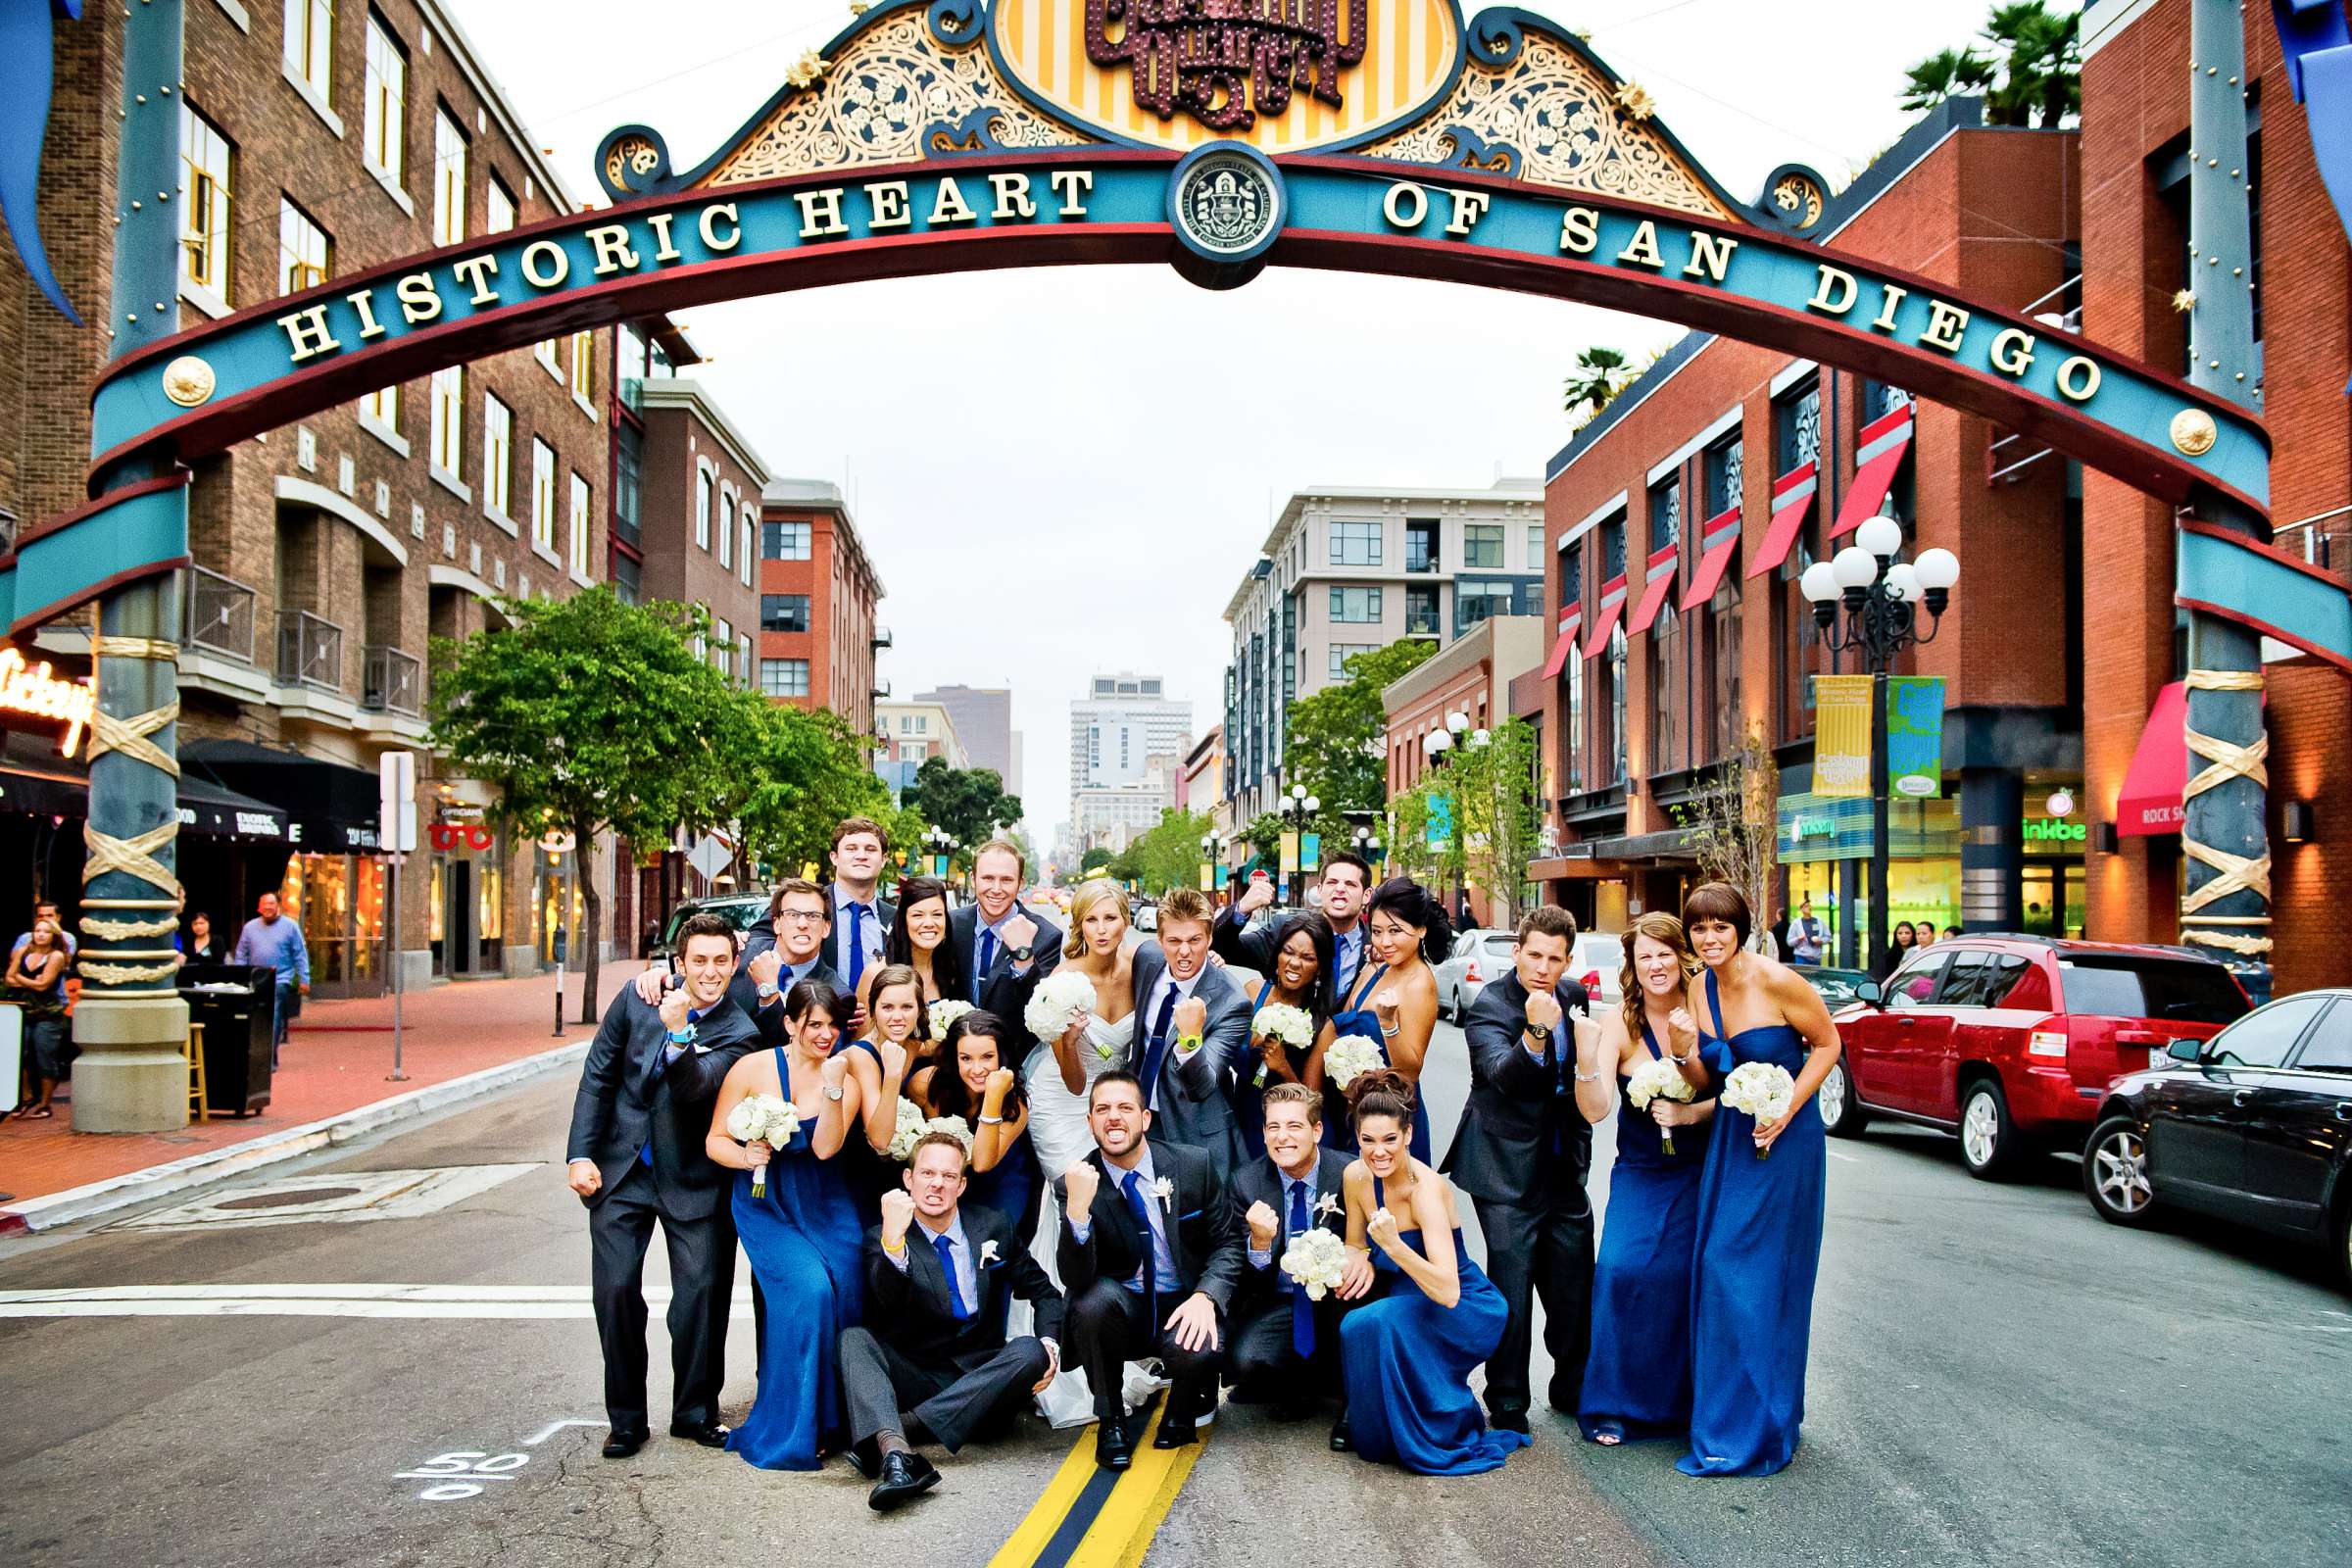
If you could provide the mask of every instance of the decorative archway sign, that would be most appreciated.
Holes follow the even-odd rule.
[[[603,139],[596,172],[614,205],[413,257],[172,334],[175,214],[146,196],[175,179],[180,0],[144,0],[124,17],[123,134],[111,360],[93,391],[92,504],[30,528],[0,565],[0,618],[21,629],[101,597],[99,763],[93,767],[92,865],[144,908],[171,880],[163,823],[170,763],[172,569],[185,562],[188,465],[243,439],[394,382],[559,334],[712,302],[869,279],[1017,267],[1167,263],[1203,287],[1234,288],[1273,265],[1440,279],[1567,299],[1679,322],[1865,373],[1989,418],[2151,493],[2213,516],[2261,518],[2268,505],[2269,438],[2237,388],[2193,386],[2055,328],[1817,242],[1830,192],[1813,170],[1784,164],[1752,203],[1729,193],[1655,117],[1652,98],[1545,18],[1503,7],[1464,19],[1456,0],[896,0],[868,8],[699,166],[677,172],[658,132],[631,124]],[[2239,528],[2200,538],[2199,606],[2352,668],[2352,611],[2342,595]],[[153,954],[111,954],[101,940],[100,982],[132,994],[167,977]],[[1299,345],[1236,350],[1236,374],[1286,368]]]

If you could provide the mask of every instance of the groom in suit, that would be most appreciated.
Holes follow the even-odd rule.
[[[667,1320],[673,1362],[672,1434],[722,1447],[728,1431],[717,1419],[737,1238],[725,1202],[728,1174],[704,1152],[713,1102],[728,1068],[759,1041],[753,1025],[724,996],[736,956],[733,930],[716,915],[689,916],[678,932],[685,983],[655,1005],[625,988],[609,1007],[583,1066],[567,1146],[567,1181],[589,1210],[594,1308],[603,1354],[610,1429],[603,1455],[625,1459],[648,1440],[646,1307],[642,1287],[644,1259],[657,1219],[664,1231],[673,1286]]]
[[[1494,1428],[1528,1433],[1533,1304],[1540,1295],[1545,1313],[1544,1342],[1553,1363],[1547,1397],[1554,1410],[1573,1419],[1578,1409],[1590,1340],[1595,1228],[1586,1187],[1591,1163],[1591,1127],[1576,1103],[1576,1087],[1604,1069],[1596,1054],[1597,1032],[1587,1028],[1581,1042],[1568,1016],[1587,1012],[1583,987],[1561,983],[1577,927],[1565,909],[1547,906],[1534,909],[1519,926],[1513,972],[1487,986],[1464,1025],[1473,1073],[1462,1120],[1442,1168],[1474,1201],[1488,1255],[1488,1274],[1509,1306],[1506,1330],[1487,1368],[1486,1402]]]
[[[1231,1088],[1236,1071],[1253,1066],[1249,1047],[1252,1009],[1247,996],[1222,967],[1209,965],[1212,914],[1207,899],[1196,890],[1179,888],[1165,896],[1158,906],[1158,938],[1138,948],[1132,962],[1132,1000],[1138,1021],[1134,1050],[1146,1109],[1152,1112],[1163,1139],[1203,1150],[1226,1179],[1243,1164],[1247,1154],[1233,1113]]]
[[[1059,963],[1062,954],[1062,931],[1018,900],[1025,877],[1025,857],[1019,846],[1000,837],[981,846],[974,856],[973,884],[976,902],[951,911],[949,941],[956,943],[970,980],[969,1002],[1017,1026],[1036,985]]]
[[[879,896],[878,885],[888,854],[887,830],[870,818],[853,815],[836,825],[831,852],[833,879],[822,888],[832,924],[824,958],[841,977],[840,987],[854,996],[865,970],[879,966],[898,913],[896,905]]]
[[[1239,1398],[1274,1401],[1278,1420],[1304,1419],[1319,1398],[1337,1395],[1342,1407],[1331,1437],[1335,1451],[1349,1450],[1338,1323],[1350,1304],[1365,1298],[1375,1280],[1368,1252],[1350,1252],[1340,1289],[1315,1302],[1280,1268],[1282,1256],[1292,1238],[1314,1226],[1345,1237],[1344,1178],[1349,1156],[1321,1146],[1323,1097],[1300,1083],[1269,1085],[1262,1098],[1267,1153],[1241,1166],[1232,1187],[1247,1231],[1246,1269],[1229,1319],[1230,1364]]]
[[[1153,1446],[1171,1449],[1197,1441],[1197,1420],[1213,1409],[1221,1323],[1244,1268],[1240,1229],[1225,1179],[1207,1155],[1181,1145],[1147,1140],[1153,1120],[1135,1076],[1116,1069],[1102,1073],[1091,1087],[1088,1118],[1099,1148],[1059,1179],[1064,1219],[1057,1245],[1059,1270],[1068,1294],[1067,1333],[1073,1361],[1086,1371],[1099,1414],[1096,1460],[1104,1470],[1126,1470],[1133,1459],[1122,1394],[1124,1362],[1158,1356],[1172,1380]]]
[[[908,1446],[927,1437],[954,1454],[968,1440],[1000,1431],[1055,1376],[1063,1308],[1061,1294],[1030,1252],[1015,1242],[1010,1221],[987,1206],[959,1207],[966,1183],[966,1150],[956,1135],[934,1131],[916,1143],[903,1179],[906,1190],[881,1196],[881,1224],[866,1233],[863,1251],[867,1324],[842,1333],[840,1359],[854,1442],[852,1459],[873,1481],[868,1503],[877,1513],[897,1507],[938,1484],[940,1471]],[[1035,1308],[1037,1335],[1007,1341],[1002,1328],[1009,1298],[1017,1295]]]

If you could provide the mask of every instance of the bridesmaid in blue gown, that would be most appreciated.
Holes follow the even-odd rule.
[[[1789,1463],[1799,1443],[1812,1299],[1821,1250],[1826,1190],[1826,1142],[1814,1095],[1839,1051],[1838,1036],[1817,992],[1791,968],[1746,950],[1752,918],[1742,894],[1726,884],[1709,882],[1694,890],[1684,906],[1685,926],[1705,968],[1700,1028],[1704,1064],[1719,1083],[1739,1065],[1759,1060],[1788,1069],[1795,1085],[1791,1110],[1767,1126],[1720,1102],[1699,1192],[1691,1323],[1693,1393],[1690,1450],[1677,1467],[1692,1476],[1773,1474]]]
[[[852,1136],[842,1168],[860,1226],[878,1223],[880,1195],[899,1188],[903,1165],[888,1154],[897,1130],[898,1105],[907,1074],[917,1065],[916,1052],[930,1030],[920,978],[910,965],[891,964],[869,975],[868,1035],[856,1039],[840,1038],[833,1050],[846,1058],[858,1089],[863,1138]]]
[[[1028,1102],[1017,1073],[1005,1061],[1015,1040],[1009,1027],[993,1013],[978,1008],[956,1019],[940,1048],[941,1065],[922,1067],[909,1082],[910,1098],[932,1117],[960,1116],[974,1134],[963,1203],[994,1208],[1017,1228],[1034,1201],[1038,1179],[1036,1161],[1028,1140]]]
[[[1334,1430],[1333,1446],[1348,1442],[1363,1458],[1426,1475],[1464,1476],[1499,1469],[1510,1452],[1533,1442],[1529,1435],[1490,1429],[1469,1387],[1469,1373],[1493,1355],[1506,1328],[1508,1305],[1464,1249],[1452,1190],[1438,1172],[1406,1152],[1411,1090],[1393,1068],[1365,1072],[1350,1085],[1359,1153],[1346,1173],[1348,1246],[1373,1250],[1380,1295],[1341,1318],[1342,1360],[1348,1400],[1344,1431]]]
[[[847,1013],[849,1003],[821,981],[799,981],[783,1004],[795,1045],[747,1054],[729,1070],[716,1101],[706,1150],[714,1161],[739,1170],[731,1204],[737,1231],[764,1298],[763,1332],[757,1396],[746,1418],[730,1432],[726,1446],[760,1468],[809,1470],[846,1442],[846,1414],[836,1355],[840,1334],[859,1322],[859,1225],[835,1158],[857,1127],[858,1090],[848,1056],[833,1054],[836,1012]],[[736,1103],[753,1093],[791,1099],[801,1123],[789,1146],[738,1145],[725,1128]],[[752,1167],[766,1161],[765,1197],[753,1197]]]
[[[1630,1078],[1642,1063],[1671,1055],[1688,1069],[1699,1062],[1696,1025],[1685,1006],[1687,987],[1697,965],[1676,915],[1652,910],[1639,917],[1624,939],[1623,1004],[1601,1020],[1603,1058],[1617,1062],[1617,1151],[1592,1289],[1592,1333],[1577,1422],[1587,1438],[1601,1445],[1687,1434],[1691,1406],[1690,1309],[1699,1180],[1709,1141],[1710,1091],[1694,1084],[1690,1104],[1659,1097],[1638,1111],[1627,1097]],[[1674,1152],[1665,1152],[1661,1129],[1672,1128]]]
[[[1322,1092],[1322,1056],[1334,1035],[1336,938],[1326,917],[1311,909],[1289,916],[1278,931],[1270,968],[1252,1000],[1253,1013],[1275,1004],[1293,1005],[1309,1014],[1311,1030],[1307,1046],[1295,1049],[1269,1037],[1251,1036],[1252,1054],[1236,1062],[1233,1096],[1236,1122],[1250,1160],[1265,1155],[1263,1090],[1277,1083],[1298,1083]]]
[[[1399,876],[1383,882],[1366,903],[1368,960],[1378,964],[1359,981],[1346,1009],[1334,1018],[1335,1034],[1355,1033],[1373,1041],[1388,1063],[1413,1090],[1409,1148],[1414,1160],[1434,1163],[1430,1122],[1416,1090],[1438,1019],[1438,992],[1432,964],[1449,949],[1453,932],[1442,906],[1414,881]]]

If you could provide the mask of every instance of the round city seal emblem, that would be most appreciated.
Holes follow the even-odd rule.
[[[1255,264],[1278,236],[1287,216],[1287,197],[1279,171],[1261,152],[1244,145],[1225,143],[1199,148],[1179,163],[1171,174],[1166,212],[1183,251],[1201,265],[1184,269],[1187,275],[1211,287],[1230,286],[1255,273]]]

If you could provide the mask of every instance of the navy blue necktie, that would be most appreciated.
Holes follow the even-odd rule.
[[[861,903],[853,903],[850,906],[849,952],[847,956],[848,989],[854,994],[862,975],[865,962],[863,947],[863,922],[867,907]]]
[[[977,962],[972,984],[972,999],[977,1004],[981,999],[982,989],[995,961],[998,950],[999,940],[993,928],[984,928],[982,932]]]
[[[932,1235],[931,1240],[941,1262],[952,1311],[959,1323],[973,1316],[974,1308],[965,1303],[958,1286],[952,1237],[944,1233]]]
[[[1156,1300],[1157,1247],[1148,1200],[1142,1190],[1140,1170],[1131,1170],[1125,1175],[1121,1187],[1142,1234],[1144,1260],[1141,1272],[1141,1284],[1147,1306],[1147,1314],[1155,1336],[1158,1326]]]
[[[1178,988],[1172,984],[1159,1009],[1148,1043],[1147,1054],[1141,1078],[1143,1107],[1150,1110],[1160,1072],[1164,1062],[1173,1011],[1178,996]]]
[[[1304,1289],[1293,1281],[1291,1285],[1293,1302],[1292,1317],[1293,1349],[1302,1358],[1311,1358],[1315,1352],[1316,1341],[1313,1304]],[[1311,1227],[1306,1198],[1306,1185],[1302,1182],[1292,1182],[1288,1223],[1288,1237],[1295,1238],[1304,1235]]]

